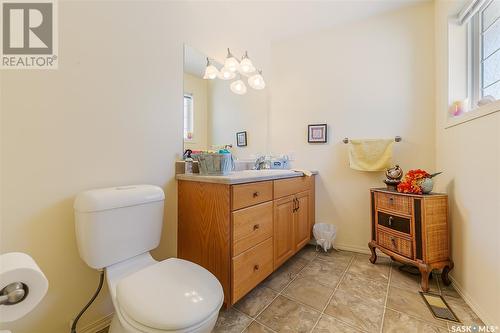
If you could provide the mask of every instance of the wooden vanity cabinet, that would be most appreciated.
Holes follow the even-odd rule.
[[[299,250],[310,240],[314,215],[314,176],[312,177],[300,177],[230,185],[215,183],[179,180],[178,185],[178,257],[197,263],[212,272],[220,281],[224,290],[224,302],[228,307],[238,301]]]
[[[274,205],[274,267],[277,268],[295,253],[294,234],[294,226],[293,222],[295,213],[294,214],[295,201],[293,196],[288,196],[283,198],[275,200]]]

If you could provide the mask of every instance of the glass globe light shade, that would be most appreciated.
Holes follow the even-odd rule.
[[[249,84],[253,89],[260,90],[265,88],[265,83],[264,79],[261,74],[261,71],[259,71],[259,73],[252,76],[248,79],[248,82]]]
[[[232,71],[231,71],[225,67],[223,67],[219,72],[218,77],[223,80],[230,80],[236,77],[236,74]]]
[[[248,54],[246,51],[245,54],[242,59],[239,65],[239,71],[243,74],[248,74],[254,72],[256,70],[251,60],[249,59]]]
[[[246,93],[247,92],[247,88],[243,81],[240,79],[231,83],[230,87],[231,91],[235,93],[235,94],[242,95]]]
[[[214,79],[218,76],[219,72],[215,66],[210,64],[211,65],[207,65],[203,78],[204,79]]]
[[[232,72],[236,72],[238,69],[239,63],[237,59],[233,56],[228,47],[228,52],[227,56],[225,60],[224,67],[228,69],[228,70]]]

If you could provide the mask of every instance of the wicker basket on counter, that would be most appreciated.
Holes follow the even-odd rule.
[[[230,173],[234,168],[234,164],[232,154],[228,153],[202,153],[193,155],[193,158],[198,161],[199,169],[199,173],[202,175],[226,175]]]

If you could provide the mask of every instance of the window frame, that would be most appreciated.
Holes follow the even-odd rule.
[[[483,62],[487,59],[483,59],[483,35],[482,26],[483,12],[494,2],[493,1],[486,1],[470,19],[467,25],[467,93],[469,101],[469,110],[473,111],[478,108],[478,103],[483,97],[484,90],[483,83],[484,76],[483,73],[484,71]],[[489,28],[498,23],[496,19]],[[491,57],[495,53],[500,51],[495,51],[487,57]],[[496,99],[499,101],[500,97]]]
[[[184,142],[194,143],[195,136],[194,131],[194,98],[192,93],[184,93],[183,96],[183,136]],[[190,129],[192,134],[192,138],[187,138],[186,123],[186,102],[186,98],[190,99],[191,101],[190,106],[191,106],[190,110],[191,116],[190,114],[189,120],[190,124],[187,128],[188,130]]]

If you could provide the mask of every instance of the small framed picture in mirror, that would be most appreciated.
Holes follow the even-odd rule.
[[[327,141],[327,124],[311,124],[313,125],[308,125],[308,143],[326,143]]]
[[[245,131],[241,131],[243,132],[237,132],[236,134],[236,138],[237,146],[239,147],[243,147],[247,146],[247,132]]]

